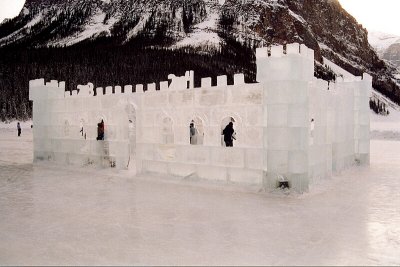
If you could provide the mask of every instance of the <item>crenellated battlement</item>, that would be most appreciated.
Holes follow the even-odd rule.
[[[146,84],[108,86],[95,88],[93,84],[79,85],[73,91],[65,91],[65,82],[37,80],[30,81],[29,99],[33,100],[34,146],[35,160],[52,160],[63,163],[83,166],[94,165],[106,167],[129,168],[134,165],[138,172],[155,172],[186,177],[196,176],[206,179],[259,185],[267,189],[277,188],[279,178],[286,179],[290,187],[300,192],[307,191],[309,184],[355,164],[369,164],[369,96],[372,84],[372,77],[366,73],[361,77],[355,77],[329,60],[324,62],[340,78],[335,82],[329,83],[314,76],[314,51],[303,45],[293,44],[256,49],[257,83],[245,83],[244,74],[234,74],[232,85],[228,85],[227,75],[216,76],[216,84],[211,77],[202,77],[200,87],[194,87],[194,71],[186,71],[182,77],[171,74],[163,81]],[[234,124],[235,138],[233,146],[228,148],[222,132],[230,122]],[[196,130],[193,135],[192,124]]]
[[[292,43],[292,44],[273,46],[265,47],[256,49],[256,58],[259,59],[271,57],[272,58],[280,58],[295,55],[314,60],[314,51],[303,44],[296,43]]]
[[[65,91],[65,82],[59,82],[55,80],[45,83],[44,79],[33,80],[29,83],[31,95],[30,100],[47,98],[51,99],[58,98],[81,97],[104,96],[127,94],[132,94],[148,92],[161,92],[165,91],[210,88],[227,88],[245,84],[244,74],[234,74],[234,82],[232,85],[228,85],[226,75],[217,76],[217,82],[216,86],[212,86],[212,77],[201,78],[201,87],[194,87],[194,71],[187,71],[185,76],[176,76],[173,74],[168,75],[168,81],[162,81],[157,84],[155,83],[151,83],[147,84],[147,90],[144,91],[144,84],[128,85],[123,86],[123,91],[121,86],[110,86],[93,88],[95,87],[91,82],[86,85],[78,85],[76,90],[69,91]]]
[[[29,84],[30,89],[29,100],[39,99],[47,99],[77,97],[105,96],[125,94],[138,94],[146,92],[162,92],[168,90],[178,90],[197,89],[194,85],[194,71],[186,71],[185,75],[181,76],[177,76],[173,74],[168,74],[168,80],[157,83],[150,83],[145,86],[143,84],[119,86],[94,87],[92,83],[85,85],[78,85],[76,90],[69,91],[65,91],[65,82],[53,80],[46,82],[42,79],[32,80]],[[257,66],[257,81],[264,82],[280,80],[298,80],[313,81],[315,78],[313,74],[314,51],[303,44],[295,43],[290,44],[265,47],[256,49]],[[228,85],[226,75],[218,76],[216,85],[212,87],[212,77],[207,77],[202,78],[200,88],[227,88],[245,84],[244,78],[244,74],[234,74],[234,85]],[[344,73],[344,79],[356,81],[366,80],[369,83],[372,79],[371,75],[366,74],[362,77],[357,77],[353,76],[328,60],[324,59],[329,66],[340,73]]]
[[[38,79],[34,80],[29,81],[29,100],[34,101],[32,100],[45,99],[53,99],[62,98],[64,97],[65,87],[65,82],[63,81],[59,82],[56,80],[51,80],[50,82],[46,82],[46,84],[44,79]]]
[[[314,76],[314,51],[303,45],[296,43],[283,46],[283,45],[260,48],[256,49],[257,69],[257,81],[262,83],[274,81],[312,81]]]

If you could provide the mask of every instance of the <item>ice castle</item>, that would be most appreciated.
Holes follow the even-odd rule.
[[[242,184],[259,185],[266,189],[276,188],[284,180],[293,189],[299,192],[307,191],[310,184],[354,165],[368,165],[370,160],[369,125],[369,99],[373,78],[367,74],[357,78],[325,59],[325,63],[340,75],[336,82],[329,83],[314,77],[314,51],[296,43],[287,45],[256,49],[257,69],[257,83],[244,83],[244,74],[235,74],[233,85],[228,85],[226,76],[217,76],[217,85],[212,87],[211,78],[202,78],[200,88],[194,88],[194,74],[191,70],[181,77],[170,74],[167,81],[147,85],[147,90],[143,91],[143,85],[131,85],[100,88],[94,88],[92,84],[78,86],[77,91],[65,91],[65,82],[52,81],[45,83],[43,79],[30,81],[29,97],[33,102],[33,115],[34,161],[42,160],[81,166],[93,165],[105,168],[132,169],[134,173],[157,173],[183,177],[197,177],[203,179]],[[221,131],[229,122],[233,122],[236,135],[233,147],[225,147]],[[196,142],[191,142],[189,126],[192,122],[196,129]],[[99,124],[104,121],[104,138],[99,138]]]

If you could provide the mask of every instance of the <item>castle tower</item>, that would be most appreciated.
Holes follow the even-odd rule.
[[[41,159],[50,159],[52,156],[50,152],[51,142],[49,138],[49,133],[53,130],[51,126],[51,114],[53,106],[51,100],[64,98],[65,86],[65,82],[59,82],[55,80],[45,83],[44,79],[38,79],[29,81],[29,100],[33,102],[33,127],[34,160]]]
[[[309,83],[314,79],[314,51],[303,45],[295,44],[287,45],[287,53],[284,54],[283,46],[279,46],[271,47],[270,54],[267,48],[261,48],[256,50],[257,64],[257,81],[263,84],[264,92],[264,119],[263,123],[264,131],[264,185],[268,188],[275,188],[280,179],[289,181],[290,187],[300,192],[307,191],[309,183],[308,172],[308,163],[309,131],[310,127],[308,97],[308,89]]]

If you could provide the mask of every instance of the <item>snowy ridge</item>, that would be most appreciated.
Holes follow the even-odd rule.
[[[23,11],[17,18],[7,22],[6,32],[0,38],[0,47],[15,43],[23,47],[70,46],[90,39],[94,40],[98,38],[111,45],[142,43],[147,47],[168,48],[194,47],[199,52],[213,50],[239,43],[236,49],[243,50],[273,44],[283,44],[297,42],[302,43],[314,49],[317,61],[321,61],[324,56],[354,74],[368,71],[374,78],[374,86],[387,95],[393,92],[393,99],[400,102],[398,94],[393,91],[395,76],[394,68],[381,61],[367,40],[367,32],[339,5],[338,1],[266,0],[233,0],[229,1],[209,0],[166,0],[161,2],[154,0],[143,1],[139,0],[27,0]],[[385,40],[393,41],[392,37]],[[21,30],[27,27],[31,30]],[[36,16],[33,20],[28,18]],[[229,46],[226,51],[231,51]],[[331,14],[326,16],[320,14]]]
[[[372,93],[372,96],[389,106],[393,109],[399,111],[400,111],[400,109],[399,105],[398,105],[375,90],[374,90],[370,93]]]
[[[95,15],[91,19],[90,21],[81,32],[74,35],[75,36],[70,36],[63,39],[54,41],[49,43],[50,46],[57,45],[65,45],[69,46],[78,43],[87,39],[93,38],[100,35],[100,34],[105,33],[108,37],[110,34],[110,30],[117,21],[115,18],[109,19],[105,25],[104,23],[106,15],[102,10],[98,9]]]
[[[216,13],[212,13],[206,20],[198,24],[194,25],[191,33],[189,33],[187,37],[182,40],[178,41],[173,47],[178,47],[193,46],[193,47],[210,46],[219,47],[222,41],[217,32],[217,28],[219,15]]]
[[[362,66],[359,65],[355,62],[354,62],[340,54],[331,49],[331,48],[323,43],[319,43],[319,47],[323,50],[329,51],[331,53],[337,56],[341,61],[353,66],[355,66],[361,69],[362,69]]]
[[[381,32],[369,32],[368,37],[369,42],[373,48],[374,47],[378,52],[383,52],[381,51],[385,50],[391,46],[391,45],[396,43],[400,43],[400,36],[398,36]]]
[[[307,23],[303,17],[295,13],[291,10],[289,8],[289,14],[293,17],[300,22],[304,24],[308,24]]]
[[[32,27],[37,24],[41,21],[43,17],[43,13],[41,12],[40,12],[30,21],[23,27],[11,34],[7,36],[0,39],[0,43],[14,42],[24,37],[26,33],[24,33],[24,31],[29,32],[31,27]],[[25,12],[25,9],[22,11]]]
[[[129,32],[127,35],[126,41],[128,41],[134,37],[136,37],[138,33],[140,33],[144,28],[146,24],[149,20],[151,16],[151,14],[149,13],[147,13],[143,15],[135,27],[131,30]]]
[[[336,73],[336,75],[342,77],[342,78],[351,80],[355,79],[355,76],[341,68],[331,61],[327,59],[324,56],[323,61],[324,65],[326,65],[330,67],[332,71]]]

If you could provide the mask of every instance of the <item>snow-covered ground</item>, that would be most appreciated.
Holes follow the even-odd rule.
[[[5,122],[0,122],[0,129],[17,129],[17,123],[20,122],[21,127],[22,129],[26,129],[31,128],[32,122],[32,120],[27,121],[23,122],[24,121],[17,121],[13,120],[15,121]]]
[[[146,175],[134,178],[127,173],[39,164],[32,166],[32,133],[30,128],[23,129],[21,138],[17,138],[16,129],[0,127],[0,265],[194,265],[400,265],[400,140],[371,140],[371,167],[356,167],[311,188],[310,193],[302,195],[260,192],[256,189],[191,180],[184,180]],[[372,128],[380,128],[376,124],[380,119],[372,117]]]
[[[389,107],[390,116],[384,116],[378,115],[371,111],[371,117],[370,115],[371,123],[371,138],[375,139],[388,140],[396,140],[400,141],[400,111],[394,109]]]

